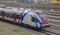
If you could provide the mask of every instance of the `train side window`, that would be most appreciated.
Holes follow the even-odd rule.
[[[10,13],[6,13],[6,17],[8,18],[12,18],[12,14]]]
[[[2,12],[0,12],[0,17],[2,14]]]
[[[5,15],[5,12],[3,11],[2,10],[1,15]]]
[[[31,21],[34,22],[38,22],[38,20],[36,18],[32,17],[31,16]]]

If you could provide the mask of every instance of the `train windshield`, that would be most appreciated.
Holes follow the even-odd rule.
[[[44,21],[46,21],[46,17],[45,13],[41,10],[36,10],[36,11],[41,17]]]

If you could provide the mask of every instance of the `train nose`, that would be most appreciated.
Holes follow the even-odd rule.
[[[46,16],[41,16],[42,23],[45,25],[48,24],[48,21]]]
[[[48,24],[48,20],[44,21],[43,22],[44,25]]]
[[[43,28],[47,28],[51,26],[48,24],[48,20],[45,21],[43,21],[42,25],[43,23]]]

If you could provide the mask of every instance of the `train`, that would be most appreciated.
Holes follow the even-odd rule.
[[[7,20],[13,22],[15,24],[16,24],[20,25],[25,24],[26,27],[26,24],[28,28],[28,25],[32,27],[38,28],[42,28],[50,26],[49,25],[47,17],[43,11],[43,10],[34,9],[26,8],[14,8],[10,7],[6,7],[4,8],[0,8],[0,19],[4,21]]]
[[[50,0],[50,4],[60,4],[60,0]]]

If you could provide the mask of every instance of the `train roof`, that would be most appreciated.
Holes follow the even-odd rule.
[[[26,8],[20,8],[10,7],[6,7],[4,8],[0,8],[0,10],[3,10],[9,12],[7,11],[18,12],[26,12],[24,11],[31,12],[37,12],[42,13],[43,10],[34,9]]]

